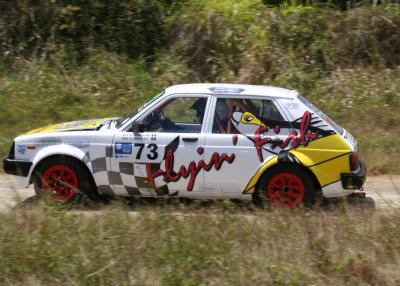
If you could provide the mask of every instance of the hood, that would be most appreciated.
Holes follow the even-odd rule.
[[[117,118],[105,118],[101,119],[93,119],[77,121],[66,122],[53,125],[50,125],[36,129],[30,131],[19,136],[21,136],[29,135],[33,134],[49,132],[68,131],[90,130],[94,130],[98,128],[101,124],[105,122]]]

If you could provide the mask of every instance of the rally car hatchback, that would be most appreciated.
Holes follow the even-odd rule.
[[[71,199],[78,191],[94,199],[100,196],[171,196],[191,198],[231,198],[264,200],[281,207],[294,207],[312,202],[319,193],[328,198],[346,196],[361,188],[366,178],[366,168],[363,162],[359,161],[356,141],[350,134],[295,91],[273,87],[225,84],[187,84],[169,87],[125,118],[109,118],[69,122],[35,129],[16,138],[8,156],[4,161],[5,172],[16,176],[25,188],[33,183],[37,194],[48,193],[60,199]]]

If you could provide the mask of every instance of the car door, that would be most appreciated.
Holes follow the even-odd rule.
[[[205,138],[202,132],[204,115],[207,105],[208,95],[183,95],[170,95],[140,116],[132,125],[131,129],[116,135],[113,142],[113,155],[111,159],[111,165],[110,180],[113,185],[115,193],[119,195],[160,196],[187,196],[204,191],[204,180],[203,171],[198,168],[198,163],[203,160],[203,147]]]
[[[220,157],[226,155],[234,157],[233,162],[218,170],[213,169],[205,173],[205,188],[208,192],[222,195],[227,194],[241,194],[253,176],[261,166],[274,157],[281,151],[278,144],[284,142],[290,133],[291,129],[291,125],[284,117],[278,106],[275,103],[273,99],[252,97],[239,97],[217,96],[213,97],[213,124],[207,135],[205,143],[207,147],[204,160],[208,162],[217,151]]]

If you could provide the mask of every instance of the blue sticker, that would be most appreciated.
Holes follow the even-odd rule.
[[[25,145],[17,145],[17,147],[18,153],[24,155],[27,149],[27,146]]]
[[[226,93],[230,94],[235,93],[240,93],[244,91],[246,89],[238,88],[221,87],[213,87],[209,89],[214,93],[220,93],[218,94]]]
[[[115,154],[132,154],[132,144],[130,143],[116,143],[115,146]]]
[[[80,141],[75,141],[77,142],[69,142],[65,144],[67,144],[80,149],[84,149],[90,147],[90,143],[88,143]]]

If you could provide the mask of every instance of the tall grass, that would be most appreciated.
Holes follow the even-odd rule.
[[[256,0],[234,1],[230,0],[220,1],[188,1],[183,8],[166,19],[170,31],[167,35],[169,49],[186,57],[190,68],[195,71],[200,80],[209,81],[229,81],[239,79],[243,82],[258,84],[269,83],[278,77],[294,71],[306,75],[314,80],[339,68],[351,68],[368,66],[393,68],[400,64],[400,37],[398,30],[400,23],[400,7],[385,7],[373,9],[355,9],[345,13],[326,8],[295,6],[267,9]]]
[[[0,214],[0,283],[11,285],[62,285],[66,284],[81,285],[396,285],[400,283],[400,224],[399,213],[385,214],[381,213],[369,214],[342,209],[334,212],[301,210],[240,213],[213,207],[196,209],[172,208],[139,209],[136,213],[128,212],[117,205],[107,207],[98,212],[71,212],[51,202],[42,202],[30,209],[18,208],[7,214]]]

